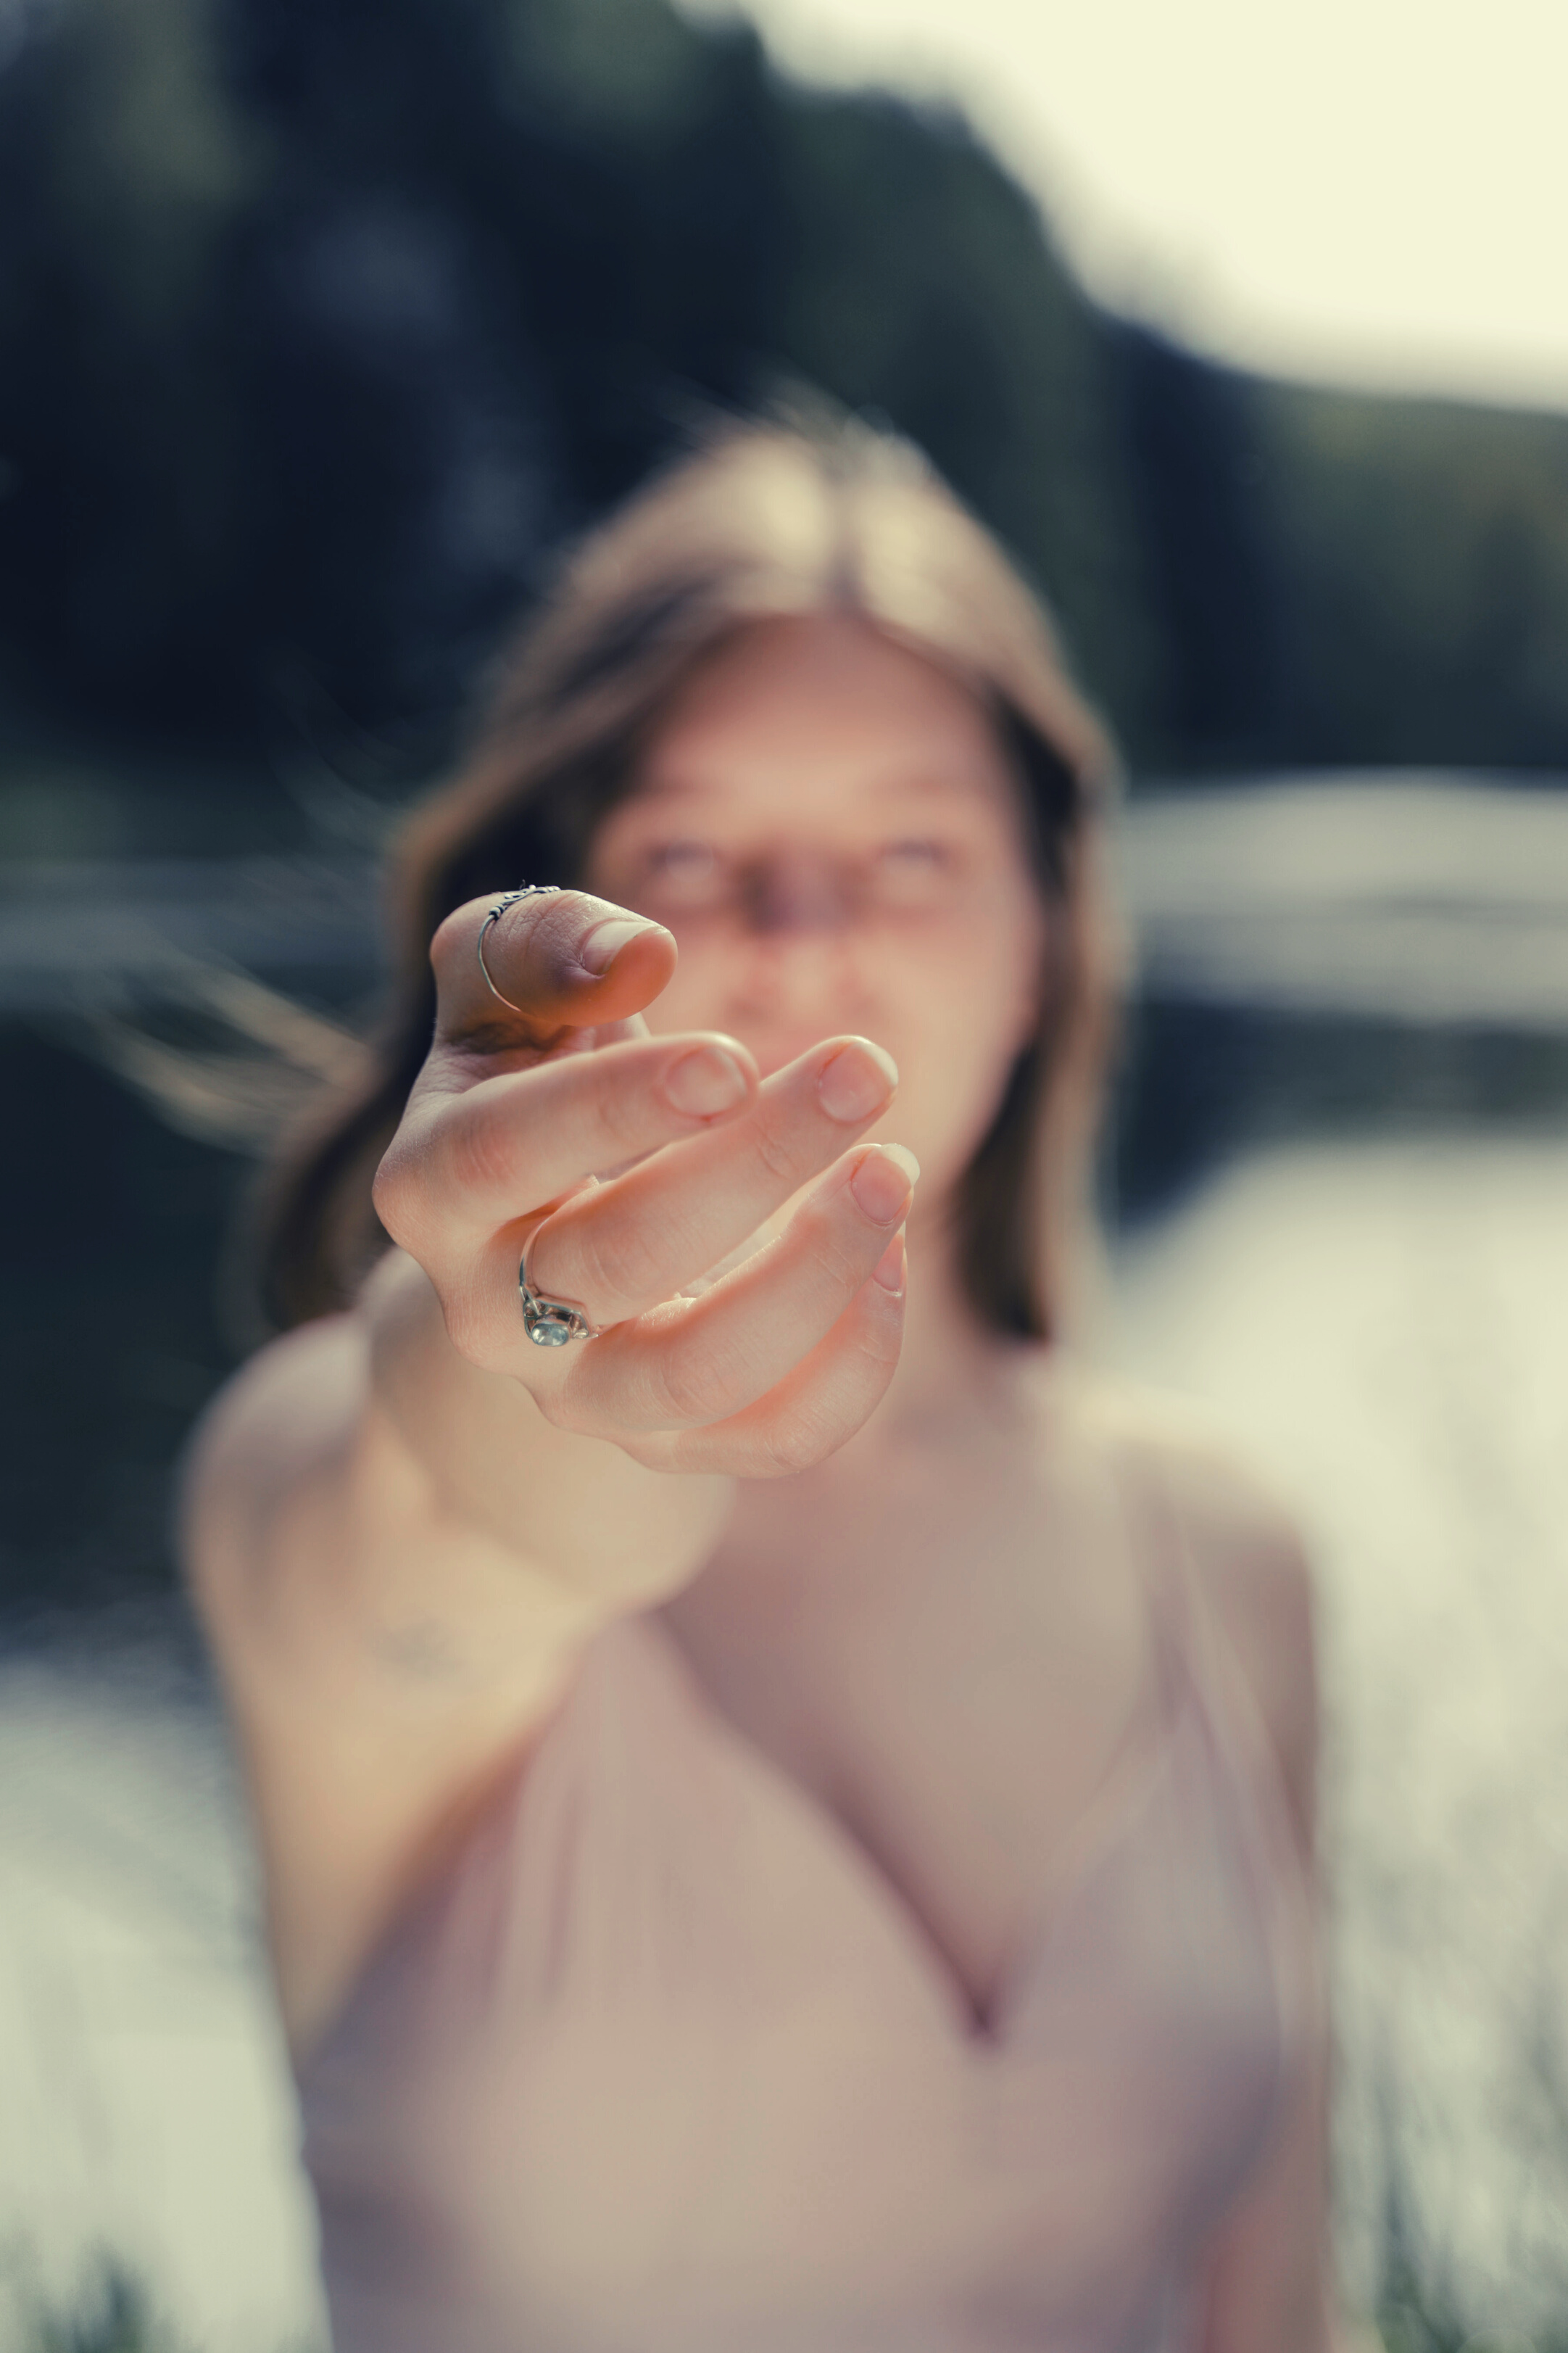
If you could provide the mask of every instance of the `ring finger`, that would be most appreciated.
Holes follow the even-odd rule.
[[[871,1145],[849,1155],[806,1197],[782,1233],[696,1300],[673,1299],[573,1354],[552,1402],[552,1417],[590,1434],[616,1435],[701,1426],[735,1415],[773,1388],[827,1335],[862,1285],[887,1261],[893,1287],[901,1286],[901,1252],[889,1250],[907,1215],[918,1166],[902,1147]]]

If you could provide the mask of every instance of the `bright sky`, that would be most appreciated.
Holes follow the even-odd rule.
[[[1395,388],[1433,390],[1568,408],[1568,0],[743,0],[781,64],[811,79],[847,83],[873,79],[915,94],[951,94],[1045,202],[1069,256],[1100,296],[1213,351],[1266,369]],[[694,16],[738,14],[742,0],[683,0]]]

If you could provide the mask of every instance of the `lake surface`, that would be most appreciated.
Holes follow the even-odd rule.
[[[1242,1156],[1114,1256],[1102,1352],[1136,1377],[1184,1393],[1262,1463],[1304,1519],[1321,1574],[1340,2061],[1339,2160],[1342,2250],[1353,2291],[1373,2295],[1393,2229],[1419,2275],[1479,2329],[1527,2331],[1568,2310],[1568,1142],[1461,1138],[1289,1147]],[[112,2244],[151,2279],[161,2306],[208,2353],[275,2353],[319,2337],[308,2206],[292,2163],[292,2108],[258,1957],[253,1885],[222,1734],[199,1684],[154,1649],[116,1672],[32,1658],[0,1672],[0,2213],[60,2293],[94,2245]]]
[[[1342,2242],[1349,2276],[1365,2290],[1394,2214],[1417,2273],[1490,2335],[1568,2321],[1568,1143],[1470,1140],[1285,1149],[1231,1166],[1184,1212],[1121,1254],[1112,1307],[1117,1352],[1130,1369],[1198,1400],[1271,1472],[1306,1525],[1320,1573],[1328,1748],[1324,1791],[1336,1926]]]

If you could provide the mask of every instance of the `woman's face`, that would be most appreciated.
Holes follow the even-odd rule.
[[[759,622],[701,666],[675,698],[650,743],[633,794],[606,817],[590,853],[588,886],[669,926],[679,944],[679,970],[647,1018],[657,1032],[718,1028],[740,1038],[768,1074],[829,1034],[858,1032],[887,1047],[900,1068],[900,1089],[882,1127],[921,1159],[927,1208],[944,1198],[991,1124],[1006,1075],[1037,1018],[1047,921],[1024,845],[1018,787],[998,737],[979,703],[942,672],[852,619]]]

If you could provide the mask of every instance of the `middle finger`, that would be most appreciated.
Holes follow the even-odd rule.
[[[578,1303],[594,1324],[604,1328],[641,1314],[711,1271],[744,1244],[803,1185],[838,1157],[847,1144],[889,1105],[897,1084],[897,1069],[885,1050],[862,1039],[840,1038],[817,1046],[763,1084],[748,1113],[690,1138],[566,1203],[537,1229],[529,1247],[529,1274],[536,1291]]]

